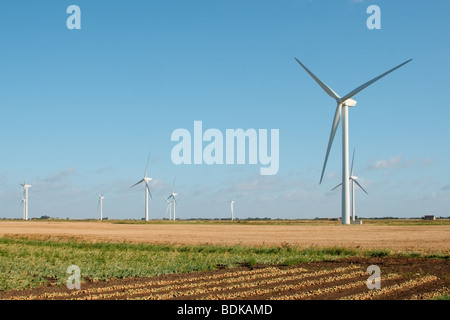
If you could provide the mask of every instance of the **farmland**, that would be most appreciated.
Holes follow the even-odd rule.
[[[448,296],[449,288],[450,225],[446,224],[426,225],[401,223],[383,225],[379,223],[357,226],[339,226],[326,221],[322,224],[268,223],[243,224],[219,223],[121,223],[85,221],[0,221],[0,294],[2,299],[241,299],[429,299]],[[81,290],[70,290],[65,286],[67,266],[77,264],[81,270]],[[370,265],[378,265],[382,271],[382,286],[380,290],[368,290],[366,269]]]

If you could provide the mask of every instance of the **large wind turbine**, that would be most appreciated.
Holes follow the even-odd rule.
[[[354,162],[355,150],[353,152],[351,168],[351,173],[349,178],[351,181],[351,189],[352,197],[351,195],[352,201],[352,221],[355,221],[355,183],[368,195],[367,191],[363,188],[357,180],[358,180],[358,177],[353,175],[353,166]],[[332,191],[342,185],[342,183],[341,183],[335,187],[330,191]]]
[[[99,194],[98,203],[98,207],[100,210],[100,220],[102,220],[102,203],[104,196],[101,194]]]
[[[317,77],[305,66],[296,58],[295,59],[302,67],[317,83],[328,95],[336,100],[337,106],[334,117],[328,145],[320,180],[320,184],[323,178],[329,154],[339,122],[342,116],[342,197],[342,224],[350,224],[350,205],[349,182],[349,158],[348,149],[349,145],[348,136],[348,107],[355,107],[357,102],[351,98],[355,95],[383,77],[411,61],[412,59],[406,61],[358,87],[342,97],[341,97]]]
[[[233,195],[232,196],[232,197],[230,201],[229,201],[230,203],[231,215],[231,219],[233,222],[234,218],[234,205],[235,201]]]
[[[174,178],[172,192],[168,198],[165,200],[168,201],[172,198],[173,210],[173,220],[176,220],[176,199],[175,197],[179,194],[175,193],[174,189],[175,179],[177,178]]]
[[[148,196],[149,194],[151,198],[152,197],[148,183],[153,178],[147,177],[147,173],[148,165],[151,153],[150,153],[148,157],[147,163],[144,176],[141,180],[134,184],[131,188],[143,182],[145,182],[145,221],[148,221]]]
[[[23,188],[23,195],[22,202],[24,207],[23,208],[23,220],[28,220],[28,188],[29,188],[32,186],[28,184],[27,183],[25,178],[25,182],[22,184],[21,185]]]

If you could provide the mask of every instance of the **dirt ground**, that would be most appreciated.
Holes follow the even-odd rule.
[[[182,224],[178,223],[160,224],[118,224],[97,222],[11,221],[0,221],[0,237],[7,234],[18,235],[27,235],[35,237],[46,236],[51,238],[66,237],[71,237],[82,240],[143,243],[188,244],[249,245],[251,246],[288,244],[293,246],[310,247],[329,247],[338,246],[350,248],[375,249],[390,249],[395,251],[435,252],[450,253],[450,225],[414,226],[351,225],[347,226],[282,225],[196,224]]]
[[[107,281],[89,282],[82,282],[80,289],[69,290],[66,286],[50,286],[28,290],[3,292],[1,298],[8,300],[65,300],[69,299],[92,300],[214,300],[335,300],[343,299],[360,300],[415,300],[430,299],[436,296],[450,293],[450,265],[448,261],[435,259],[389,258],[358,258],[340,260],[304,263],[293,266],[243,266],[236,268],[184,274],[172,274],[154,277],[130,279],[115,279]],[[377,265],[380,269],[380,288],[371,290],[366,286],[369,276],[366,272],[369,265]]]

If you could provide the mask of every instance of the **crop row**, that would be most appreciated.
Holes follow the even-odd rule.
[[[437,276],[428,275],[421,278],[411,279],[405,282],[393,284],[394,285],[385,286],[378,290],[373,290],[352,295],[347,296],[343,299],[348,300],[363,300],[372,299],[380,296],[389,294],[395,291],[400,291],[415,287],[417,287],[427,283],[433,282],[438,280]]]
[[[241,270],[193,275],[176,275],[166,279],[156,278],[146,281],[141,279],[135,282],[122,285],[109,285],[70,291],[67,290],[30,296],[15,296],[11,299],[107,299],[162,300],[174,299],[219,300],[248,299],[262,298],[267,299],[290,300],[321,298],[328,295],[342,299],[358,300],[383,298],[393,294],[432,284],[439,285],[439,277],[428,275],[402,281],[403,276],[392,273],[383,275],[382,288],[377,290],[368,290],[366,286],[367,276],[363,267],[359,265],[352,265],[344,267],[314,271],[299,267],[289,268],[268,267],[249,270]],[[410,299],[430,299],[440,295],[448,294],[450,290],[447,285],[443,288],[431,288],[429,292],[412,295]]]
[[[232,299],[232,296],[228,297],[227,295],[234,295],[229,291],[238,290],[247,290],[251,291],[259,287],[268,286],[272,287],[284,282],[297,281],[307,278],[314,277],[321,277],[330,274],[343,272],[357,268],[357,266],[349,266],[351,267],[340,268],[329,270],[325,270],[313,272],[306,272],[302,268],[299,273],[288,276],[279,270],[271,267],[271,272],[265,274],[261,274],[257,277],[251,276],[245,276],[234,278],[227,278],[220,281],[202,281],[192,286],[192,284],[182,284],[155,288],[132,289],[125,293],[115,293],[108,295],[93,297],[94,299],[101,298],[105,299],[117,298],[120,296],[133,296],[133,299],[140,299],[163,300],[184,297],[194,296],[201,299]]]
[[[309,290],[304,292],[295,293],[291,293],[270,298],[268,299],[277,300],[294,300],[309,299],[313,297],[321,296],[333,293],[340,292],[347,290],[359,288],[366,288],[366,279],[362,280],[360,276],[354,282],[350,282],[340,285],[335,285],[330,281],[331,286],[327,287],[322,287],[314,289]],[[389,280],[393,280],[401,278],[401,276],[397,274],[389,274],[383,277],[384,281]],[[334,280],[336,281],[341,280],[336,278]]]
[[[102,293],[122,291],[123,292],[136,289],[150,287],[166,287],[176,286],[181,283],[184,286],[200,286],[206,283],[214,283],[229,279],[234,279],[234,281],[239,281],[247,277],[254,278],[259,277],[263,278],[266,277],[283,276],[308,271],[302,268],[287,269],[283,269],[272,267],[266,268],[248,270],[244,270],[228,272],[220,274],[204,275],[196,276],[187,278],[183,277],[169,280],[153,280],[123,285],[117,285],[79,290],[49,293],[45,293],[40,295],[30,295],[25,298],[32,300],[36,299],[51,298],[51,299],[69,297],[73,298],[79,295],[97,295]],[[16,296],[17,300],[25,297]]]

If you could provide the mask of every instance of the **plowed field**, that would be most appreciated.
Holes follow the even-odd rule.
[[[288,267],[272,266],[243,267],[205,272],[194,272],[186,274],[174,274],[148,278],[127,279],[81,283],[81,289],[68,290],[66,286],[46,287],[23,291],[9,291],[2,294],[3,299],[20,300],[24,299],[39,300],[55,299],[59,300],[70,299],[96,300],[129,299],[167,300],[174,299],[240,300],[303,299],[359,299],[430,299],[436,296],[450,292],[450,267],[448,261],[435,259],[377,258],[351,258],[338,261],[306,263]],[[366,283],[369,276],[366,272],[368,265],[378,265],[381,271],[381,289],[368,290]]]

